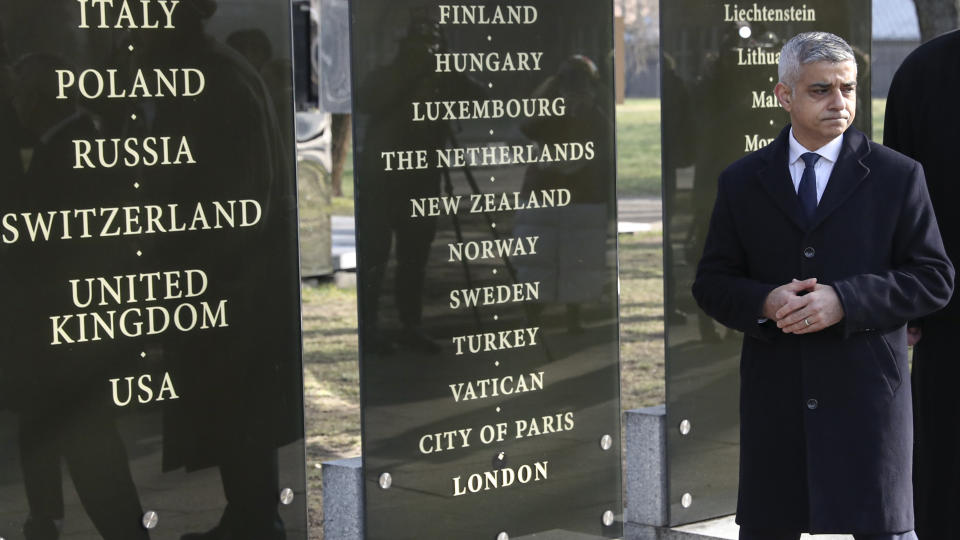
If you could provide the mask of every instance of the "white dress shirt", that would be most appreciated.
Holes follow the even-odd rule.
[[[819,203],[825,190],[831,174],[842,147],[843,135],[839,136],[817,150],[809,150],[799,143],[794,136],[793,130],[791,126],[789,142],[788,164],[795,192],[798,192],[803,172],[806,166],[801,156],[808,152],[814,152],[822,156],[813,167],[816,175],[817,201]],[[758,318],[758,324],[764,324],[769,319],[765,318]]]
[[[805,168],[805,163],[801,157],[804,153],[813,152],[822,156],[815,165],[817,201],[819,203],[825,190],[831,174],[842,147],[843,134],[837,137],[818,149],[812,150],[806,148],[798,142],[794,136],[793,127],[790,128],[788,164],[795,192],[798,191],[803,172]]]

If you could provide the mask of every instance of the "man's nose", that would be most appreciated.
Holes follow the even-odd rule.
[[[845,108],[845,101],[843,97],[843,93],[840,88],[836,88],[831,91],[829,105],[830,109],[837,109],[837,110]]]

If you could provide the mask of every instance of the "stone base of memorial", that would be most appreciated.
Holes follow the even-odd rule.
[[[674,528],[662,527],[657,527],[632,523],[625,523],[625,540],[738,540],[739,528],[735,522],[734,515]],[[845,535],[803,535],[800,540],[852,540],[853,536]]]
[[[626,454],[627,504],[624,528],[625,540],[706,540],[711,539],[734,540],[738,538],[739,528],[733,515],[676,527],[670,527],[670,504],[667,486],[667,425],[666,406],[662,406],[626,411]],[[851,540],[851,535],[816,535],[816,540]],[[693,504],[692,496],[684,496],[680,506],[688,506]],[[810,538],[808,534],[802,538]]]
[[[626,482],[627,506],[624,510],[624,540],[734,540],[738,538],[739,529],[733,515],[676,527],[670,527],[670,502],[667,495],[666,408],[662,406],[626,411]],[[364,517],[362,486],[363,478],[361,457],[324,462],[323,466],[324,520],[323,528],[325,540],[362,540]],[[802,539],[831,540],[853,540],[850,535],[804,535]]]
[[[362,458],[357,457],[325,462],[322,466],[323,508],[323,532],[325,540],[362,540],[364,527]]]

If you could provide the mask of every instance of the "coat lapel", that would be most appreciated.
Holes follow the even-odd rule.
[[[865,135],[854,128],[849,128],[845,134],[843,147],[829,179],[827,186],[815,213],[810,229],[817,227],[851,195],[862,181],[866,178],[870,171],[861,161],[871,152]]]
[[[774,201],[777,206],[802,230],[806,230],[808,225],[800,206],[798,197],[793,185],[788,166],[789,145],[788,140],[790,129],[789,124],[765,150],[766,166],[759,171],[759,180],[762,187]]]

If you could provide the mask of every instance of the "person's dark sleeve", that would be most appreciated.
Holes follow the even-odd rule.
[[[936,219],[928,193],[922,167],[915,162],[903,197],[899,216],[890,216],[897,221],[893,243],[893,264],[890,270],[882,273],[860,274],[839,280],[832,284],[838,295],[844,311],[845,334],[872,329],[893,328],[931,313],[945,306],[951,297],[954,284],[954,269],[945,252]]]
[[[883,136],[883,144],[904,154],[916,158],[914,144],[916,139],[913,132],[914,124],[911,119],[915,116],[909,112],[915,96],[911,97],[908,88],[911,83],[911,68],[908,60],[899,67],[895,74],[888,92],[888,98],[886,103]],[[922,328],[923,324],[923,317],[908,322],[908,327]]]

